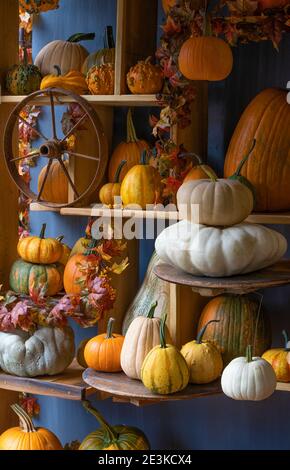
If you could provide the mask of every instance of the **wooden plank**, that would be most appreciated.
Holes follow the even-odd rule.
[[[92,207],[82,208],[64,208],[60,210],[61,215],[73,216],[82,216],[89,217],[87,216],[100,217],[107,217],[113,219],[127,218],[146,219],[161,219],[177,221],[179,220],[179,213],[176,211],[164,211],[158,210],[146,211],[131,209],[110,209],[100,204],[96,204]]]
[[[290,383],[277,382],[276,390],[279,391],[290,392]]]
[[[54,376],[48,376],[36,378],[30,378],[13,376],[5,373],[0,373],[0,389],[22,392],[55,397],[72,400],[82,400],[87,396],[95,392],[94,390],[85,383],[82,379],[83,368],[74,361],[69,368],[68,368],[61,374]]]
[[[118,0],[117,15],[117,29],[116,52],[116,59],[115,66],[116,70],[115,89],[115,95],[127,93],[126,76],[128,71],[131,66],[136,64],[140,60],[145,59],[149,56],[155,57],[156,45],[157,21],[157,10],[158,4],[157,0]]]
[[[107,373],[97,372],[91,369],[86,369],[83,374],[84,381],[97,390],[101,392],[104,392],[119,401],[126,402],[139,406],[146,403],[151,404],[171,401],[186,400],[206,396],[213,395],[221,393],[220,379],[210,384],[202,385],[190,385],[180,392],[169,395],[160,395],[154,394],[145,388],[141,381],[129,379],[124,373],[117,373],[113,374]]]
[[[89,103],[94,104],[98,106],[104,106],[113,107],[118,106],[122,107],[126,106],[135,107],[146,107],[159,106],[155,95],[128,95],[124,94],[122,95],[83,95],[82,98],[86,99]],[[0,103],[5,104],[12,104],[16,105],[22,101],[27,97],[25,96],[17,96],[5,95],[0,98]],[[33,100],[32,99],[31,104],[39,105],[49,105],[49,100],[46,98],[37,98]],[[59,101],[58,105],[62,105],[67,104],[74,102],[73,98],[67,97],[61,97]]]
[[[2,91],[5,87],[5,79],[7,71],[10,67],[19,62],[18,40],[19,34],[19,4],[18,0],[1,0],[0,5],[1,30],[0,35],[2,47],[1,46],[0,61],[0,75]]]

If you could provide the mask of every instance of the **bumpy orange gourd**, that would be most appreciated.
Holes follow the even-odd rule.
[[[4,432],[0,437],[0,450],[15,451],[44,451],[63,450],[62,446],[58,438],[50,431],[44,428],[35,428],[29,415],[17,404],[11,406],[13,410],[19,418],[20,422],[20,427],[13,427]]]
[[[89,91],[94,95],[114,95],[114,83],[115,75],[114,64],[109,63],[98,66],[93,66],[88,72],[86,80]]]
[[[226,155],[224,173],[226,178],[232,175],[246,153],[250,142],[256,139],[256,144],[251,157],[245,164],[240,173],[252,183],[256,191],[256,211],[281,211],[290,209],[290,193],[289,189],[290,173],[290,106],[287,102],[287,92],[279,89],[266,89],[257,95],[251,102],[242,115],[233,135]]]
[[[141,164],[132,167],[126,175],[121,186],[121,198],[124,206],[135,205],[141,206],[139,207],[145,210],[147,205],[155,205],[161,201],[162,187],[161,178],[158,171],[150,165],[146,164],[146,151],[144,151],[141,160]]]
[[[124,336],[117,334],[113,334],[113,328],[114,318],[110,318],[108,322],[106,333],[98,335],[90,340],[85,347],[84,356],[85,361],[89,367],[97,371],[110,372],[117,372],[122,370],[120,360],[122,347],[124,340]]]
[[[52,162],[41,196],[44,201],[60,204],[64,204],[68,202],[68,181],[60,164],[57,160]],[[40,172],[38,178],[38,191],[39,193],[47,170],[47,164]],[[64,164],[68,169],[68,161],[65,161]]]
[[[126,161],[122,161],[119,166],[114,179],[114,182],[105,184],[100,190],[99,194],[99,198],[102,204],[103,204],[109,207],[113,207],[115,204],[115,198],[118,197],[120,198],[121,186],[121,184],[119,180],[121,171],[123,167],[126,163]]]
[[[48,75],[43,78],[41,84],[40,89],[42,90],[48,88],[61,88],[72,92],[76,94],[82,95],[87,94],[88,90],[85,75],[79,71],[73,70],[64,75],[61,74],[61,69],[55,64],[55,68],[58,74],[54,75]]]
[[[134,94],[155,94],[160,92],[162,88],[164,80],[161,68],[159,66],[151,64],[151,59],[150,57],[143,61],[139,61],[135,66],[131,67],[127,75],[127,84],[130,91]]]
[[[282,333],[285,340],[285,348],[277,348],[271,349],[265,352],[261,357],[270,363],[274,370],[276,375],[277,381],[284,382],[290,382],[290,350],[289,346],[288,335],[284,329]]]
[[[130,108],[129,108],[127,116],[127,138],[126,142],[121,142],[115,149],[110,160],[108,174],[110,182],[113,182],[115,175],[120,164],[124,159],[127,163],[124,167],[123,165],[119,178],[120,182],[122,182],[126,174],[133,166],[137,165],[140,161],[140,154],[145,150],[149,150],[149,144],[144,140],[139,140],[136,133],[132,118],[132,112]]]
[[[41,264],[51,264],[55,263],[59,261],[62,255],[62,248],[61,244],[57,239],[49,238],[45,239],[44,236],[45,236],[46,224],[43,224],[40,235],[39,237],[33,236],[26,237],[21,239],[18,243],[17,250],[20,257],[25,261],[30,263]]]
[[[186,156],[190,156],[195,158],[198,162],[198,164],[192,167],[189,171],[184,179],[183,183],[185,183],[189,181],[203,179],[208,179],[211,177],[217,178],[217,176],[213,169],[209,166],[203,163],[201,158],[197,155],[193,153],[189,153],[191,154],[186,154]]]
[[[223,80],[231,73],[233,65],[233,56],[230,46],[222,39],[211,36],[204,36],[200,37],[191,37],[182,45],[179,56],[179,68],[181,73],[188,79],[192,80],[215,81]]]
[[[104,44],[104,48],[90,54],[86,59],[82,67],[82,71],[86,76],[90,68],[94,66],[99,66],[105,63],[110,63],[115,64],[115,45],[112,26],[107,26],[105,30]]]

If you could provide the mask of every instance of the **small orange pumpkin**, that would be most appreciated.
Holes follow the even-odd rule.
[[[60,263],[65,266],[67,263],[70,257],[71,253],[71,248],[67,245],[63,243],[62,242],[64,238],[64,236],[61,236],[56,239],[61,243],[62,249],[62,255],[59,261],[59,263]]]
[[[109,207],[114,207],[115,203],[115,197],[116,197],[120,196],[121,188],[121,184],[119,180],[121,171],[123,167],[126,163],[127,162],[123,160],[120,164],[117,170],[113,183],[108,183],[104,185],[101,189],[99,193],[99,198],[102,204],[103,204]]]
[[[156,94],[160,92],[162,88],[164,80],[161,68],[159,66],[151,64],[151,56],[144,61],[139,61],[135,66],[131,67],[127,75],[127,84],[130,91],[134,94]]]
[[[178,59],[180,72],[189,80],[218,81],[223,80],[231,73],[233,65],[233,56],[230,46],[223,40],[219,38],[211,36],[203,36],[201,37],[191,37],[182,45]]]
[[[62,248],[61,244],[57,239],[51,238],[45,238],[46,224],[43,224],[39,237],[33,236],[26,237],[19,240],[17,248],[18,253],[22,260],[26,261],[30,263],[39,264],[53,264],[59,261],[62,255]]]
[[[285,342],[285,348],[277,348],[271,349],[265,352],[261,357],[270,363],[273,368],[276,375],[277,381],[284,382],[290,382],[290,351],[287,331],[283,330],[282,332]]]
[[[89,71],[86,79],[89,90],[93,95],[114,95],[114,82],[115,74],[114,65],[111,63],[107,63],[99,66],[93,66]]]
[[[122,370],[120,360],[122,347],[124,340],[124,336],[117,334],[113,334],[113,324],[115,320],[114,318],[110,318],[108,322],[106,333],[98,335],[90,340],[85,347],[84,356],[85,361],[89,367],[97,371],[110,372],[118,372]]]
[[[189,153],[187,154],[183,154],[183,156],[188,156],[193,157],[197,160],[198,164],[192,167],[189,171],[184,179],[184,183],[189,181],[201,179],[208,179],[212,177],[217,178],[217,176],[214,171],[211,167],[203,163],[201,158],[197,155],[194,153]]]
[[[96,239],[91,239],[87,247],[84,252],[77,253],[70,257],[65,267],[64,274],[64,279],[63,277],[65,292],[68,294],[79,295],[86,286],[86,278],[85,274],[82,270],[83,266],[87,263],[87,257],[93,253],[93,249],[96,247],[97,243]],[[90,259],[90,263],[94,263],[94,261]]]

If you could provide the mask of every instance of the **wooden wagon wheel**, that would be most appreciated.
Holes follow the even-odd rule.
[[[19,189],[29,198],[33,201],[48,207],[59,208],[77,205],[94,192],[103,179],[108,160],[108,146],[103,127],[95,110],[86,100],[79,96],[63,89],[55,88],[50,88],[32,93],[14,108],[10,116],[6,125],[4,137],[4,152],[7,169],[12,179]],[[67,180],[72,193],[74,195],[73,200],[65,203],[57,203],[44,200],[42,196],[46,182],[54,161],[58,161]],[[19,162],[25,158],[29,160],[36,157],[43,157],[48,160],[46,170],[38,194],[34,193],[29,186],[20,175],[18,169]],[[67,140],[77,131],[84,122],[88,123],[94,132],[98,150],[96,156],[84,154],[70,150]],[[86,160],[90,160],[96,162],[95,173],[90,176],[90,181],[85,190],[79,190],[65,164],[63,157]],[[51,114],[51,136],[48,137],[25,120],[21,115],[21,111],[27,106],[32,104],[49,106]],[[67,134],[60,138],[57,136],[57,127],[55,106],[74,102],[78,104],[82,110],[83,114]],[[24,157],[20,157],[18,152],[16,155],[13,146],[13,134],[21,122],[27,126],[37,135],[41,142],[38,150],[32,152]]]

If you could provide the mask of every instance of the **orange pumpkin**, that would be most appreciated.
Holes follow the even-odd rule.
[[[218,81],[223,80],[231,73],[233,65],[233,56],[230,46],[222,39],[211,36],[203,36],[201,37],[191,37],[182,45],[179,56],[179,68],[181,73],[189,80]]]
[[[101,189],[99,193],[99,198],[102,204],[103,204],[109,207],[114,207],[115,203],[115,197],[116,197],[120,196],[121,186],[121,184],[119,180],[121,171],[123,167],[126,163],[126,161],[122,161],[119,166],[114,179],[114,182],[105,184]]]
[[[120,360],[122,347],[124,340],[124,336],[117,334],[113,334],[113,328],[114,318],[110,318],[108,322],[106,333],[98,335],[90,340],[85,347],[84,356],[85,361],[89,367],[97,371],[110,372],[118,372],[122,370]]]
[[[44,201],[60,204],[64,204],[68,202],[68,181],[60,164],[56,159],[52,164],[44,186],[43,191],[41,196]],[[38,191],[39,193],[47,170],[47,165],[41,171],[38,178]],[[68,167],[68,161],[65,161],[64,163],[67,169]]]
[[[137,205],[141,208],[145,210],[147,205],[155,205],[161,201],[162,187],[161,178],[159,173],[155,168],[150,165],[146,164],[146,153],[144,150],[141,160],[141,164],[132,167],[126,175],[121,186],[121,198],[124,206]]]
[[[285,342],[284,348],[277,348],[271,349],[265,352],[262,356],[266,361],[270,363],[274,370],[276,375],[277,381],[284,382],[290,382],[290,356],[289,352],[290,352],[288,337],[287,331],[283,330],[282,334],[284,338]]]
[[[133,166],[137,165],[140,161],[140,155],[143,150],[149,150],[149,144],[144,140],[139,140],[136,134],[132,118],[132,113],[130,108],[127,115],[127,138],[126,142],[122,142],[116,147],[110,160],[108,174],[109,178],[109,182],[113,182],[118,168],[121,162],[124,160],[128,163],[123,167],[119,176],[119,181],[122,182],[126,174]]]
[[[160,92],[163,86],[164,79],[162,71],[160,67],[151,63],[151,56],[144,61],[139,61],[135,66],[131,67],[127,75],[127,84],[130,91],[134,94],[156,94]]]
[[[17,404],[11,406],[13,410],[19,418],[20,422],[20,427],[13,427],[4,432],[0,437],[0,450],[19,451],[43,451],[64,450],[58,438],[50,431],[44,428],[35,428],[29,415]]]
[[[201,179],[208,179],[212,177],[218,178],[214,171],[210,166],[204,164],[199,156],[194,153],[190,153],[188,154],[184,154],[184,156],[188,156],[193,157],[198,161],[198,164],[192,167],[187,174],[183,181],[184,182]]]
[[[277,8],[282,8],[288,4],[289,2],[289,0],[260,0],[258,1],[259,9],[262,11],[266,9]]]
[[[61,243],[62,249],[62,254],[60,259],[59,262],[60,263],[65,266],[67,263],[70,257],[71,253],[71,248],[67,245],[63,243],[62,242],[64,238],[64,236],[61,236],[56,239]]]
[[[81,265],[86,262],[86,254],[76,254],[71,257],[68,261],[65,267],[64,276],[64,289],[67,294],[79,295],[83,289],[83,283],[85,282],[85,278],[84,274],[81,270]]]
[[[225,177],[232,175],[247,152],[250,143],[255,139],[256,144],[251,156],[242,168],[241,175],[246,177],[255,188],[256,192],[256,211],[281,211],[290,209],[290,193],[289,189],[290,173],[290,106],[287,102],[287,91],[275,89],[266,89],[257,95],[248,106],[242,115],[233,135],[227,152],[224,171]]]
[[[171,8],[175,5],[176,1],[177,0],[162,0],[162,5],[165,13],[167,14]]]
[[[114,95],[114,81],[115,73],[114,66],[112,63],[108,63],[98,66],[93,66],[89,71],[86,79],[89,90],[93,95]]]
[[[61,244],[57,239],[51,238],[45,238],[46,224],[43,224],[39,237],[33,236],[26,237],[19,240],[17,248],[18,253],[22,260],[26,261],[30,263],[39,264],[53,264],[59,261],[62,255],[62,248]]]

